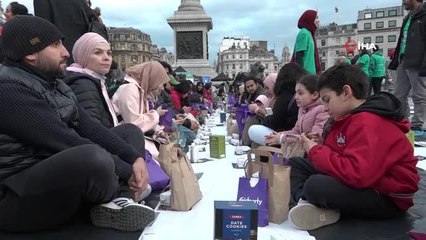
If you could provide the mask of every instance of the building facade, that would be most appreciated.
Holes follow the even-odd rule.
[[[290,62],[291,60],[292,55],[291,54],[290,49],[287,44],[286,42],[285,44],[282,51],[281,59],[278,64],[278,71],[286,64]]]
[[[321,61],[321,65],[323,70],[327,69],[335,64],[339,56],[348,54],[345,45],[348,41],[357,43],[357,47],[361,44],[365,46],[371,47],[371,44],[377,44],[385,57],[389,55],[389,52],[393,51],[396,47],[400,32],[404,16],[407,14],[403,6],[392,6],[394,7],[389,7],[373,9],[365,9],[358,12],[357,23],[339,25],[335,23],[320,27],[316,33],[316,37],[318,49]],[[358,53],[356,48],[354,55]]]
[[[152,43],[150,35],[143,32],[137,29],[131,28],[110,28],[109,30],[113,59],[118,65],[119,69],[123,71],[127,68],[137,64],[154,60],[153,56]]]
[[[327,26],[323,26],[318,29],[316,33],[316,36],[318,51],[321,63],[321,67],[323,71],[328,68],[335,64],[339,56],[343,54],[346,55],[345,43],[349,40],[353,40],[356,38],[357,30],[357,24],[355,23],[352,24],[338,25],[336,23],[332,23]]]
[[[370,44],[372,43],[377,44],[382,51],[384,56],[388,56],[389,52],[394,50],[396,47],[400,32],[400,28],[402,25],[403,19],[407,12],[405,11],[403,6],[395,6],[391,7],[372,9],[366,9],[358,12],[358,17],[357,22],[358,28],[358,32],[356,40],[362,43],[366,43]]]
[[[232,79],[240,72],[248,72],[256,62],[260,62],[265,68],[264,72],[266,77],[270,73],[274,73],[278,71],[279,62],[273,51],[267,51],[267,41],[250,41],[249,37],[245,36],[240,38],[230,37],[224,37],[218,54],[218,58],[216,67],[218,73],[223,73]]]

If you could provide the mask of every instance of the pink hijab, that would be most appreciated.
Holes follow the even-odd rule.
[[[72,53],[75,64],[74,62],[67,70],[74,71],[82,72],[87,73],[85,74],[94,75],[92,70],[87,71],[88,60],[91,53],[98,43],[104,43],[109,44],[103,37],[96,33],[90,32],[81,36],[75,43],[73,47]],[[81,69],[80,71],[77,69]]]
[[[271,73],[266,77],[264,81],[264,85],[273,92],[274,87],[276,82],[277,76],[279,74],[275,73]],[[268,102],[268,107],[273,108],[274,104],[275,104],[276,98],[275,94],[272,96],[267,96],[270,97],[270,98]]]

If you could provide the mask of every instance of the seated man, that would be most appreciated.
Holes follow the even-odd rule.
[[[411,129],[408,121],[404,119],[400,101],[394,96],[388,93],[380,93],[366,99],[367,79],[360,69],[355,66],[344,64],[330,68],[322,74],[318,84],[321,98],[334,122],[323,143],[318,134],[302,134],[302,140],[309,159],[297,158],[292,158],[288,161],[291,168],[291,194],[289,218],[297,227],[306,230],[312,230],[338,221],[340,216],[347,217],[378,218],[387,218],[403,216],[406,211],[413,205],[413,197],[418,188],[419,176],[416,168],[417,160],[413,155],[413,148],[405,134]]]
[[[83,207],[91,207],[91,220],[94,225],[126,231],[140,230],[154,220],[155,214],[151,208],[136,203],[130,198],[145,190],[147,186],[148,175],[143,155],[99,123],[94,121],[79,107],[75,96],[70,88],[56,78],[64,71],[69,54],[62,43],[63,36],[53,24],[41,18],[29,16],[18,16],[5,24],[3,31],[4,54],[6,58],[4,65],[0,65],[0,230],[19,232],[37,231],[56,226],[65,222]],[[126,185],[120,184],[116,172],[120,171],[111,154],[117,155],[121,159],[132,166],[132,174]]]

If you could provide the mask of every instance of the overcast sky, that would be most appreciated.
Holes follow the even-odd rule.
[[[277,57],[281,57],[282,48],[286,42],[292,48],[297,32],[297,22],[301,14],[308,9],[318,9],[321,24],[326,25],[332,22],[343,24],[356,22],[358,10],[401,5],[401,0],[266,0],[262,1],[254,0],[200,0],[206,12],[213,20],[213,29],[209,33],[209,39],[210,63],[216,59],[221,40],[226,36],[240,37],[244,35],[250,36],[251,40],[267,40],[269,49],[275,49]],[[105,24],[112,27],[133,27],[141,30],[151,35],[152,42],[160,47],[166,47],[169,51],[173,51],[173,33],[166,19],[174,14],[181,2],[180,0],[92,0],[92,7],[99,6],[102,10],[102,17]],[[33,14],[32,0],[16,0],[20,3],[26,5]],[[10,1],[3,1],[4,9]],[[335,6],[339,9],[338,14],[335,13]]]

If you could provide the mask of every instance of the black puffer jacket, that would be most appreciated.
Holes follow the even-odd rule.
[[[63,81],[69,85],[75,94],[81,108],[85,109],[89,116],[103,125],[108,128],[114,127],[113,120],[108,108],[108,105],[104,98],[102,94],[102,90],[100,80],[96,79],[89,75],[80,73],[68,72],[66,76]]]

